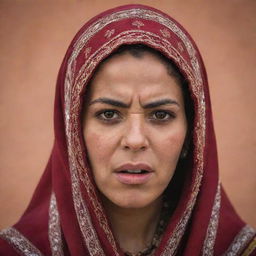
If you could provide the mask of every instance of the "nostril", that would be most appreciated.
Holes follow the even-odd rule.
[[[143,151],[147,150],[146,149],[146,146],[142,146],[141,149]]]
[[[147,147],[146,146],[136,147],[130,147],[132,146],[125,145],[124,148],[125,150],[140,151],[145,151]]]
[[[143,130],[140,125],[139,127],[134,125],[133,127],[129,127],[132,129],[126,130],[126,131],[123,135],[122,139],[121,140],[121,144],[122,148],[126,150],[137,151],[145,151],[148,146],[148,139],[146,134],[144,130]]]

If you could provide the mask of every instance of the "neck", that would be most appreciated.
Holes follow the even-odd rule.
[[[151,243],[158,223],[161,211],[162,205],[162,198],[160,198],[145,207],[141,208],[122,208],[112,203],[108,199],[104,198],[103,203],[113,231],[114,235],[123,251],[134,253],[138,252],[144,249]]]

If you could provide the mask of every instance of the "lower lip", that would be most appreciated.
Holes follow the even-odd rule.
[[[134,185],[145,184],[151,178],[153,173],[151,172],[142,174],[137,174],[119,173],[115,173],[116,176],[118,181],[124,184]]]

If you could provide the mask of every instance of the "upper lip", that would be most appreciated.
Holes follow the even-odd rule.
[[[136,170],[140,169],[141,170],[145,170],[149,172],[153,172],[153,170],[148,164],[142,163],[127,163],[125,164],[124,164],[115,169],[115,172],[119,172],[123,170]]]

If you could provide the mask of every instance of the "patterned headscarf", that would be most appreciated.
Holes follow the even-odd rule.
[[[194,115],[192,127],[192,140],[187,158],[188,162],[183,188],[179,200],[162,237],[159,247],[155,250],[155,255],[161,256],[182,255],[252,255],[256,245],[255,238],[255,230],[244,223],[237,215],[228,200],[219,181],[215,136],[213,126],[207,78],[204,65],[198,49],[191,37],[179,23],[167,15],[158,10],[143,5],[128,5],[112,9],[98,15],[84,25],[76,35],[68,49],[59,72],[56,89],[54,126],[55,130],[55,142],[48,164],[28,208],[17,224],[0,232],[0,255],[7,255],[65,255],[118,256],[123,254],[113,234],[99,196],[87,158],[84,139],[82,133],[81,115],[85,90],[98,65],[107,57],[122,45],[137,44],[143,44],[160,52],[169,59],[173,61],[188,82],[189,90],[194,109]]]

